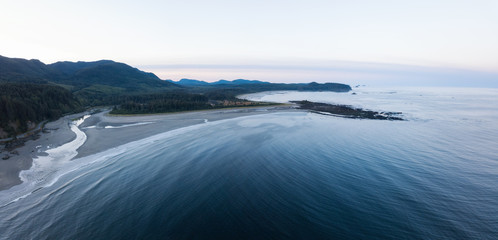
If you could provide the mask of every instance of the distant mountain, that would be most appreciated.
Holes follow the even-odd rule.
[[[237,80],[230,81],[224,80],[220,80],[216,82],[215,82],[211,84],[218,85],[222,84],[229,85],[237,85],[254,84],[272,84],[268,82],[265,82],[257,80],[251,80],[239,79],[235,79]]]
[[[162,80],[152,73],[145,72],[125,64],[108,60],[103,60],[91,62],[58,62],[47,65],[38,60],[31,60],[16,58],[9,58],[0,56],[0,135],[11,136],[29,129],[36,123],[48,119],[54,119],[68,113],[90,106],[106,105],[111,106],[119,106],[131,113],[162,112],[212,108],[214,103],[222,103],[231,102],[235,104],[242,100],[236,98],[237,95],[254,92],[282,90],[311,91],[325,91],[346,92],[352,90],[349,85],[337,83],[304,83],[294,84],[272,83],[255,80],[236,79],[232,81],[222,80],[212,83],[191,79],[183,79],[177,82],[169,80]]]
[[[187,86],[205,86],[210,84],[210,83],[203,81],[191,79],[181,79],[181,80],[177,82],[171,81],[172,82],[180,85]]]
[[[231,81],[225,80],[221,80],[214,82],[208,82],[199,80],[191,79],[181,79],[181,80],[174,82],[176,81],[168,80],[168,81],[179,85],[186,86],[203,86],[224,85],[235,85],[256,84],[270,84],[272,83],[256,80],[252,80],[238,79]]]
[[[270,83],[256,84],[234,85],[244,89],[251,92],[270,91],[288,90],[299,91],[325,91],[342,92],[346,92],[351,91],[351,87],[347,84],[335,83],[320,83],[313,82],[309,83],[291,83],[287,84],[283,83]]]
[[[154,74],[141,71],[128,65],[108,60],[104,60],[92,62],[59,62],[47,65],[38,60],[30,60],[18,58],[11,58],[0,56],[0,138],[17,134],[30,129],[37,123],[47,119],[55,119],[65,114],[83,109],[83,107],[99,105],[118,104],[121,98],[126,95],[159,93],[182,88],[181,86],[160,79]]]
[[[8,58],[0,55],[0,82],[21,82],[25,83],[30,82],[45,83],[51,79],[57,79],[61,77],[59,73],[56,71],[47,67],[48,66],[38,60],[34,59],[30,60],[18,58]]]
[[[104,60],[92,62],[59,62],[47,65],[38,60],[29,60],[17,58],[9,58],[0,56],[0,81],[5,82],[45,83],[49,82],[57,84],[63,84],[75,91],[95,85],[119,88],[126,92],[132,92],[155,91],[166,88],[178,88],[178,85],[162,80],[152,73],[144,72],[123,63],[120,63],[109,60]]]
[[[108,60],[99,60],[101,61],[88,62],[84,62],[80,61],[76,62],[62,61],[47,65],[53,69],[62,73],[66,76],[69,77],[76,73],[78,71],[85,68],[95,67],[96,66],[105,64],[114,63],[114,61]]]
[[[203,81],[190,79],[182,79],[176,82],[169,80],[171,82],[183,86],[190,88],[217,89],[229,89],[236,90],[242,92],[244,91],[249,92],[265,91],[280,90],[312,91],[324,91],[347,92],[351,90],[351,87],[349,85],[338,83],[318,83],[314,82],[308,83],[292,83],[288,84],[282,83],[273,83],[256,80],[252,80],[238,79],[231,81],[225,80],[221,80],[211,83]]]
[[[72,91],[79,100],[85,105],[95,105],[104,104],[112,96],[126,94],[136,94],[158,92],[182,88],[182,87],[173,83],[162,80],[152,73],[144,72],[123,63],[120,63],[109,60],[104,60],[92,62],[59,62],[47,65],[38,60],[29,60],[17,58],[9,58],[0,56],[0,82],[21,83],[33,83],[59,85]]]
[[[67,77],[57,82],[59,83],[71,85],[80,88],[89,87],[95,84],[121,88],[127,92],[157,91],[166,88],[173,88],[178,86],[172,83],[160,79],[152,73],[144,72],[125,64],[111,61],[99,61],[97,62],[81,62],[73,63],[65,62],[62,64],[55,63],[55,66],[51,65],[53,68],[65,73]]]
[[[0,56],[0,83],[15,83],[59,85],[71,91],[83,106],[90,105],[94,105],[109,104],[111,99],[124,94],[139,94],[161,92],[182,88],[182,86],[166,81],[160,79],[152,73],[145,72],[125,64],[116,62],[109,60],[103,60],[91,62],[58,62],[47,65],[38,60],[29,60],[17,58],[9,58]]]

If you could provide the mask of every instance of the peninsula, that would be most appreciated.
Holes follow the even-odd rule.
[[[325,103],[313,102],[305,100],[300,101],[290,101],[293,103],[297,104],[299,109],[306,109],[316,113],[336,116],[348,118],[365,119],[387,120],[396,121],[402,121],[406,119],[400,118],[401,112],[381,112],[366,110],[359,108],[355,108],[351,106],[346,105],[330,104]]]

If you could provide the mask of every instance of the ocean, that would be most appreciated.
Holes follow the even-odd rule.
[[[164,133],[100,153],[71,161],[70,165],[61,166],[56,175],[50,175],[50,163],[24,173],[27,183],[0,193],[0,239],[497,239],[498,232],[498,89],[438,88],[381,88],[359,87],[348,93],[283,91],[252,94],[243,97],[251,100],[285,102],[292,100],[304,100],[351,105],[377,111],[402,112],[406,121],[392,121],[349,119],[304,112],[279,112],[204,123]]]

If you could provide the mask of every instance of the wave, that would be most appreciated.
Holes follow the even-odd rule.
[[[79,125],[83,123],[86,118],[90,117],[90,115],[85,115],[85,116],[70,123],[70,129],[76,134],[76,138],[72,141],[55,148],[49,148],[45,151],[48,155],[44,156],[39,156],[33,159],[32,165],[30,169],[21,171],[19,177],[23,183],[3,192],[4,195],[0,195],[0,205],[3,206],[19,200],[28,196],[42,188],[50,186],[56,182],[60,176],[60,170],[65,165],[69,164],[73,158],[77,155],[77,149],[84,144],[87,138],[86,134],[79,129]]]
[[[106,126],[103,128],[110,129],[122,128],[129,127],[143,125],[154,123],[155,122],[137,122],[139,123],[127,124],[116,126]]]
[[[86,134],[82,131],[78,127],[89,115],[71,123],[71,130],[76,133],[77,137],[72,141],[56,148],[46,150],[47,156],[43,156],[33,159],[33,166],[28,170],[21,171],[20,176],[23,183],[1,192],[0,197],[0,207],[8,205],[19,200],[27,197],[43,188],[50,187],[59,180],[62,176],[95,163],[100,162],[127,152],[144,147],[165,138],[175,137],[191,131],[196,130],[207,125],[223,124],[225,122],[235,120],[233,119],[226,119],[213,122],[205,121],[202,123],[161,133],[139,140],[135,141],[91,155],[72,160],[78,153],[76,150],[83,145],[87,138]],[[250,116],[236,118],[239,119],[249,118]],[[146,122],[147,125],[152,122]]]

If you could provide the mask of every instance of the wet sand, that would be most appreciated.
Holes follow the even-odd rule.
[[[245,116],[270,113],[281,111],[298,111],[289,106],[268,106],[266,107],[238,108],[163,114],[140,115],[126,116],[113,116],[105,112],[94,114],[85,120],[79,127],[87,136],[87,140],[81,147],[77,149],[78,154],[73,160],[97,153],[134,141],[172,130],[202,123]],[[0,190],[4,190],[21,183],[19,176],[20,171],[30,169],[33,159],[44,154],[47,149],[57,147],[71,141],[76,137],[75,133],[70,130],[69,123],[74,119],[89,113],[81,113],[73,115],[66,116],[56,121],[45,124],[45,130],[38,139],[27,141],[24,146],[17,148],[18,155],[9,153],[2,147],[0,156],[7,154],[11,157],[6,160],[0,160]]]
[[[54,148],[62,145],[75,139],[76,134],[70,130],[69,123],[75,118],[82,116],[84,114],[78,114],[63,117],[56,121],[47,123],[43,132],[39,133],[39,137],[35,140],[29,140],[24,143],[24,145],[13,150],[9,151],[0,146],[0,156],[5,157],[7,154],[10,158],[6,160],[0,160],[0,190],[8,189],[21,183],[21,179],[19,178],[19,174],[22,170],[26,170],[30,168],[32,164],[33,158],[37,158],[35,157],[47,154],[43,152],[50,148]]]

